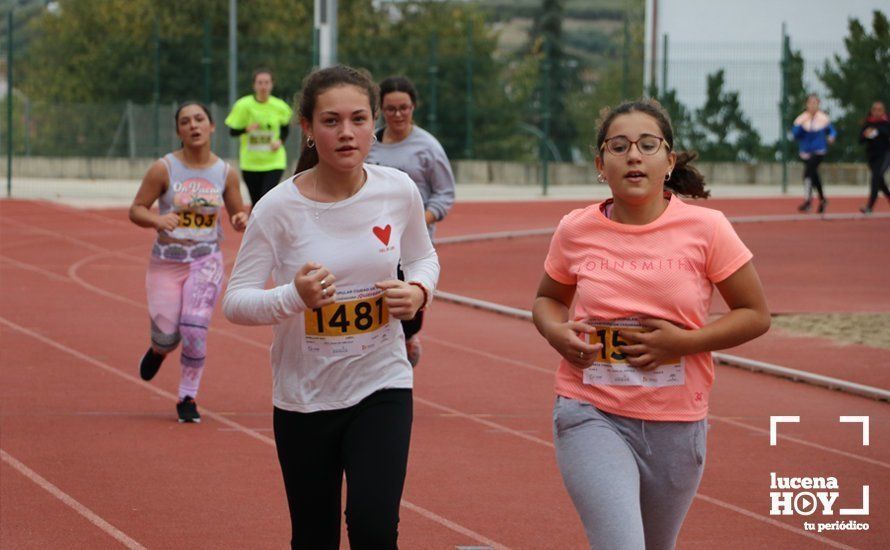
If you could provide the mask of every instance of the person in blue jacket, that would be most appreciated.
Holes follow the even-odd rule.
[[[799,154],[805,165],[804,176],[805,200],[797,209],[802,212],[808,212],[812,205],[812,196],[814,189],[819,197],[818,213],[824,213],[827,203],[818,171],[818,167],[827,153],[829,145],[835,141],[837,135],[829,116],[819,109],[820,99],[816,94],[810,94],[806,101],[806,110],[795,119],[792,130],[793,138],[799,142]]]

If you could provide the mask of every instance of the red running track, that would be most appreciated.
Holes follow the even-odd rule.
[[[0,465],[0,546],[6,548],[58,546],[75,540],[83,547],[113,547],[115,537],[125,545],[150,547],[281,548],[287,541],[287,511],[271,441],[270,382],[267,352],[270,330],[231,326],[217,313],[209,342],[210,359],[199,401],[206,419],[200,426],[177,425],[173,408],[178,372],[172,360],[150,385],[136,379],[136,363],[148,340],[143,280],[150,235],[105,212],[79,212],[47,205],[0,203],[0,282],[0,337],[3,341],[0,386],[3,461]],[[512,548],[581,548],[584,544],[581,527],[561,484],[551,448],[550,424],[554,354],[527,323],[439,302],[428,316],[423,360],[417,372],[414,435],[400,531],[403,548],[444,548],[483,543]],[[879,547],[890,522],[881,495],[887,494],[890,446],[885,404],[743,371],[720,369],[713,397],[708,461],[704,481],[681,535],[680,548],[752,548]],[[769,517],[769,472],[785,475],[833,475],[839,479],[842,507],[856,507],[862,484],[871,485],[872,509],[869,532],[816,534],[801,531],[803,518]],[[783,426],[778,446],[768,445],[769,415],[801,415],[802,423]],[[872,417],[870,446],[862,447],[858,425],[837,423],[840,415],[866,415]],[[236,238],[225,245],[230,263]]]

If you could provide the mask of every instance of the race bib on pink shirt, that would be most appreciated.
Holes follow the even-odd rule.
[[[650,328],[642,326],[637,318],[624,318],[607,321],[602,319],[589,319],[584,322],[596,328],[596,333],[586,334],[589,345],[599,343],[603,346],[593,364],[583,371],[583,383],[590,385],[662,387],[684,385],[686,380],[683,357],[672,358],[653,370],[644,370],[638,369],[629,364],[626,357],[618,348],[631,343],[622,339],[619,332],[649,332]]]

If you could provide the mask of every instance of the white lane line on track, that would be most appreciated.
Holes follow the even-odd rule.
[[[175,402],[177,396],[149,384],[134,376],[124,373],[105,363],[19,325],[0,316],[0,323],[78,358],[103,370],[139,385]],[[724,501],[698,493],[695,497],[726,509],[773,526],[779,526],[783,529],[840,548],[850,548],[845,546],[839,546],[832,540],[783,524],[765,516],[744,509]],[[553,443],[512,429],[505,426],[464,413],[455,409],[420,398],[414,397],[416,401],[440,410],[445,411],[465,419],[552,449]],[[402,506],[463,535],[494,548],[507,550],[507,547],[441,516],[403,499]],[[270,446],[275,446],[274,439],[266,436],[205,408],[201,410],[204,416],[215,420]]]
[[[542,368],[536,365],[519,360],[505,358],[467,346],[442,340],[438,338],[425,335],[423,339],[431,343],[442,345],[451,349],[484,357],[488,359],[495,360],[524,368],[552,376],[556,375],[555,371]],[[777,434],[780,440],[791,442],[848,458],[890,469],[890,463],[853,454],[848,452],[798,438]],[[759,433],[769,433],[769,431],[763,428],[728,418],[709,414],[708,418],[716,421],[725,423]]]
[[[54,281],[59,282],[72,283],[72,281],[67,277],[39,267],[29,264],[23,263],[3,255],[0,255],[0,260],[20,269],[40,274]]]
[[[77,276],[77,269],[89,261],[107,255],[144,261],[140,257],[124,254],[107,249],[105,252],[86,257],[72,265],[69,269],[69,276],[78,284],[90,290],[106,297],[126,303],[142,309],[147,309],[144,304],[94,286],[84,281]],[[555,372],[523,361],[512,359],[470,348],[466,346],[427,336],[427,340],[459,350],[483,356],[489,359],[507,363],[547,374],[552,375]],[[841,450],[797,438],[779,435],[781,439],[867,463],[890,468],[890,464],[882,461],[860,456]],[[211,331],[223,334],[233,339],[264,350],[268,350],[268,345],[259,343],[232,331],[211,327]],[[714,416],[709,416],[714,420],[727,423],[763,434],[763,428]],[[516,431],[502,425],[503,430],[508,433]],[[522,318],[530,318],[530,313],[523,310],[516,310],[525,312]],[[471,415],[467,415],[468,419],[476,421]],[[59,277],[53,272],[51,277]],[[17,261],[16,264],[28,265]]]
[[[91,510],[28,467],[5,451],[0,448],[0,458],[24,476],[80,515],[128,548],[133,549],[145,549],[145,547],[115,527]]]
[[[423,340],[432,342],[442,346],[461,351],[472,353],[491,360],[512,365],[551,376],[555,376],[557,369],[549,369],[519,360],[492,353],[451,342],[435,337],[424,334]]]
[[[801,445],[835,454],[877,466],[890,469],[890,463],[879,460],[861,456],[815,443],[791,436],[784,436],[777,433],[777,438],[782,440],[796,443]],[[769,435],[769,430],[752,426],[729,418],[717,416],[709,414],[709,418],[734,426],[743,428],[767,435]]]
[[[491,428],[496,431],[512,435],[529,441],[537,444],[553,448],[552,442],[530,435],[522,431],[516,430],[495,422],[482,418],[477,415],[471,414],[415,396],[413,401],[418,402],[435,409],[466,420]]]
[[[5,253],[11,250],[26,247],[34,248],[39,247],[43,244],[49,242],[53,237],[48,235],[28,236],[22,237],[12,241],[6,234],[0,243],[2,245],[2,249],[0,251]]]
[[[780,522],[767,516],[745,509],[725,501],[708,496],[698,492],[695,497],[711,504],[778,528],[822,542],[832,547],[852,550],[852,547],[847,546],[804,530]],[[553,443],[500,425],[495,423],[436,404],[431,404],[422,399],[415,397],[415,401],[420,402],[441,410],[449,412],[455,415],[480,424],[491,427],[499,431],[511,434],[534,443],[551,448],[555,448]]]
[[[128,213],[126,220],[116,218],[112,218],[87,210],[80,209],[70,206],[53,202],[47,202],[42,205],[50,207],[58,211],[72,215],[82,217],[102,223],[119,227],[125,227],[132,230],[138,228],[129,219]]]
[[[706,502],[730,510],[759,521],[763,521],[775,527],[792,532],[823,543],[831,547],[846,550],[855,550],[855,548],[820,536],[811,532],[798,529],[768,517],[757,514],[746,509],[705,496],[698,494],[697,497]]]
[[[777,377],[806,382],[814,386],[883,401],[890,401],[890,391],[849,381],[808,372],[754,360],[719,352],[713,352],[712,356],[716,363]],[[435,290],[434,295],[438,299],[458,305],[495,313],[527,321],[532,321],[532,315],[531,311],[439,290]]]
[[[0,316],[0,322],[10,328],[27,335],[44,343],[125,380],[138,385],[174,402],[178,400],[177,396],[150,384],[135,376],[123,372],[103,362],[54,340],[19,325]],[[509,550],[508,547],[472,530],[411,502],[403,499],[401,505],[406,508],[465,536],[471,537],[476,541],[503,550]],[[274,447],[275,443],[273,439],[211,410],[202,407],[202,416],[212,419],[265,444]]]
[[[125,303],[141,309],[148,309],[145,304],[103,289],[86,282],[78,276],[77,271],[84,265],[99,258],[108,256],[144,262],[141,257],[95,246],[89,243],[51,231],[15,221],[16,224],[43,234],[55,235],[75,244],[80,244],[91,250],[98,251],[96,254],[85,257],[71,265],[68,270],[69,280],[91,291],[111,299]],[[402,505],[432,521],[439,523],[477,541],[499,549],[508,549],[501,544],[441,516],[403,499]],[[202,414],[227,425],[231,428],[273,446],[274,440],[202,407]],[[145,382],[134,376],[121,373],[112,367],[93,361],[88,356],[72,350],[80,358],[88,361],[97,366],[106,367],[117,374],[133,382],[140,384],[160,395],[176,401],[177,397]],[[236,340],[267,351],[269,346],[244,337],[238,333],[211,327],[211,331],[224,334]],[[0,317],[0,322],[10,322]]]
[[[524,433],[513,430],[511,428],[492,422],[479,418],[473,416],[465,413],[461,413],[458,415],[464,418],[473,422],[479,423],[491,428],[508,433],[516,435],[524,439],[537,443],[540,441],[544,441]],[[708,497],[712,503],[722,503],[726,505],[725,508],[729,510],[734,510],[735,506],[729,503],[726,503],[718,499],[712,497]],[[257,343],[251,340],[244,339],[238,338],[246,343],[247,343],[256,347],[260,347],[267,350],[267,346]],[[846,456],[847,454],[842,451],[838,452],[838,451],[830,448],[821,446],[815,447],[831,452],[837,452]],[[753,512],[748,513],[753,517],[758,517],[767,520],[771,518],[757,514]],[[802,530],[797,530],[792,527],[788,527],[788,529],[808,535],[817,536]],[[743,427],[756,429],[760,429],[752,426],[748,426],[741,423],[736,424]],[[236,333],[229,333],[229,331],[223,331],[220,329],[215,329],[211,328],[211,330],[215,330],[220,332],[227,333],[234,335]],[[128,255],[118,255],[118,254],[106,249],[106,252],[111,253],[117,256],[125,257]],[[455,410],[450,408],[443,405],[435,404],[436,406],[441,407],[445,409]],[[795,441],[813,446],[817,444],[804,443],[802,439]],[[461,346],[468,351],[473,352],[477,351],[470,348],[466,348],[465,346]],[[428,405],[433,403],[433,402],[426,400],[421,401]],[[829,539],[824,539],[826,543],[830,544],[834,542]],[[262,439],[265,437],[260,434],[255,434],[256,437]],[[851,458],[857,458],[861,460],[863,457],[857,457],[854,455],[850,455]],[[548,446],[552,448],[552,443],[547,442]],[[145,308],[147,306],[140,304],[140,308],[141,307]],[[142,383],[142,380],[136,379],[138,382]],[[451,344],[454,346],[459,346],[458,344]],[[237,423],[231,422],[234,424],[240,427]],[[47,231],[50,233],[54,233],[56,232]],[[99,256],[103,254],[98,254],[95,256]],[[0,320],[4,320],[1,316]],[[695,497],[699,497],[698,493]],[[430,512],[434,517],[434,513]],[[244,429],[249,431],[249,429],[245,428]],[[499,548],[503,546],[498,545]],[[781,435],[778,437],[783,438]],[[415,396],[415,400],[418,400]],[[149,386],[155,389],[157,389],[153,387]],[[274,441],[272,443],[274,446]],[[432,519],[432,516],[429,518]]]

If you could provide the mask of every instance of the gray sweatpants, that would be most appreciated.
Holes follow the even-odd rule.
[[[564,482],[584,525],[591,549],[602,550],[673,549],[685,516],[698,487],[704,468],[707,420],[688,422],[647,421],[606,413],[590,404],[559,396],[554,407],[554,436],[557,458]]]

